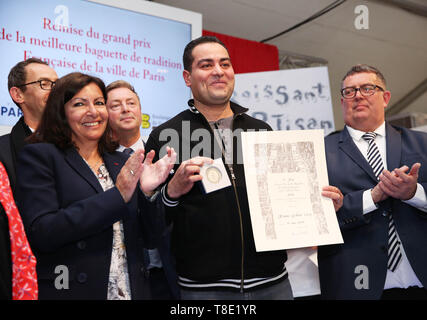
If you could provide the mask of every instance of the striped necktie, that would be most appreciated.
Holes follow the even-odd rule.
[[[397,236],[394,221],[391,214],[389,214],[388,245],[388,263],[387,267],[390,271],[394,272],[402,259],[402,253],[400,247],[401,244]],[[375,142],[376,134],[375,132],[367,132],[361,137],[368,142],[368,153],[367,151],[368,162],[371,166],[378,181],[379,180],[379,176],[384,169],[382,159],[377,146]]]

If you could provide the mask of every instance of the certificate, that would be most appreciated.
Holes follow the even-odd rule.
[[[322,187],[329,185],[328,181],[324,143],[324,135],[323,130],[288,130],[290,131],[242,132],[242,151],[252,227],[257,251],[264,251],[297,248],[340,243],[343,242],[332,200],[321,195]]]

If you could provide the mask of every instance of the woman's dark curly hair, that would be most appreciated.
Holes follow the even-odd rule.
[[[37,129],[29,139],[29,143],[42,142],[46,142],[51,143],[63,150],[73,147],[78,148],[72,140],[72,132],[65,114],[65,104],[75,96],[78,92],[91,83],[96,84],[102,92],[105,101],[107,100],[107,96],[104,82],[99,78],[78,72],[74,72],[66,75],[57,80],[49,95],[41,121]],[[98,144],[98,149],[101,154],[104,152],[113,152],[118,146],[118,142],[113,140],[110,126],[107,124],[106,130],[101,137]]]

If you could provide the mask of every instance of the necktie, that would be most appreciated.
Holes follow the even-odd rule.
[[[125,148],[122,152],[130,156],[130,155],[134,153],[133,149],[131,148]]]
[[[38,296],[38,288],[36,270],[36,259],[32,252],[27,240],[22,221],[19,213],[14,201],[7,173],[3,165],[0,162],[0,200],[8,217],[10,241],[11,243],[12,267],[12,300],[37,300]]]
[[[400,247],[400,242],[398,239],[397,234],[392,216],[392,214],[389,214],[388,243],[388,263],[387,267],[390,271],[394,272],[402,259],[402,253]],[[368,158],[368,162],[371,166],[377,179],[379,179],[379,176],[384,169],[383,163],[377,146],[375,142],[376,133],[372,132],[367,132],[362,136],[368,143],[368,150],[367,154]]]

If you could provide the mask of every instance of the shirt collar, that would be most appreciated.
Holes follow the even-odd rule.
[[[139,139],[138,139],[136,143],[129,147],[130,148],[135,151],[136,150],[140,149],[144,149],[144,144],[141,138]],[[123,152],[124,149],[129,148],[122,145],[120,145],[117,149],[117,151],[122,152]]]
[[[355,129],[347,125],[346,126],[348,131],[350,135],[354,140],[359,141],[363,138],[362,137],[366,132]],[[374,132],[379,136],[385,137],[385,131],[386,133],[385,126],[385,122],[383,122]]]

